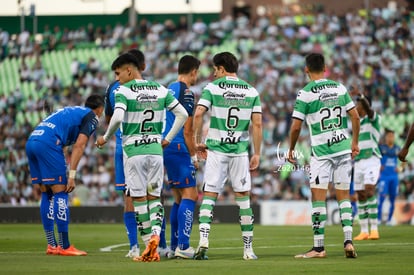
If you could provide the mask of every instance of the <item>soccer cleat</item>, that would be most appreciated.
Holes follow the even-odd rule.
[[[243,259],[246,260],[257,260],[258,258],[255,254],[252,249],[245,249],[244,252]]]
[[[345,257],[348,258],[357,258],[357,254],[354,247],[352,243],[347,243],[344,249],[345,253]]]
[[[377,240],[381,237],[379,237],[379,233],[378,230],[371,230],[371,231],[368,237],[369,240]]]
[[[166,246],[168,247],[162,248],[163,247],[158,247],[158,250],[157,250],[160,256],[160,257],[164,257],[168,258],[169,256],[170,253],[171,255],[171,251],[170,247]]]
[[[184,250],[182,250],[178,247],[177,247],[174,253],[174,254],[176,258],[189,259],[193,259],[195,255],[195,251],[194,248],[190,247]]]
[[[327,251],[323,250],[320,252],[317,251],[313,248],[307,252],[303,254],[301,254],[295,255],[295,258],[326,258],[326,252]]]
[[[353,238],[353,240],[359,241],[364,240],[368,240],[369,234],[364,232],[361,232],[360,234]]]
[[[204,238],[202,240],[201,238],[198,246],[195,252],[194,257],[195,260],[208,260],[207,252],[208,250],[209,244],[208,239]]]
[[[148,244],[141,256],[132,258],[134,261],[151,262],[156,261],[160,261],[160,256],[157,250],[159,243],[160,237],[157,235],[153,235],[148,243]]]
[[[71,245],[66,249],[60,248],[59,251],[59,255],[64,256],[86,256],[87,254],[87,252],[80,250],[76,249],[73,245]]]
[[[58,246],[53,246],[49,244],[48,244],[46,252],[47,255],[59,255],[60,247]]]
[[[129,251],[125,256],[125,257],[129,258],[133,258],[141,256],[140,255],[140,249],[135,245],[136,246],[132,246],[134,247],[130,250]]]

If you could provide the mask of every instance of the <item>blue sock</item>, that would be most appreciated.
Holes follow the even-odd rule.
[[[178,212],[178,244],[180,249],[184,250],[188,248],[189,246],[190,239],[192,228],[193,222],[194,210],[196,203],[195,201],[188,199],[183,199],[180,204]]]
[[[47,239],[47,243],[52,246],[57,246],[57,243],[55,238],[54,229],[54,224],[53,203],[53,194],[50,192],[42,192],[41,194],[40,213],[41,219],[46,237]]]
[[[356,217],[358,208],[357,205],[357,203],[356,202],[352,202],[351,200],[352,212],[352,216],[353,218]]]
[[[166,240],[165,232],[166,230],[166,219],[164,216],[161,228],[160,237],[159,247],[161,248],[165,248],[167,247]]]
[[[172,251],[174,251],[178,245],[178,214],[179,204],[175,203],[172,206],[170,214],[171,235],[170,247]]]
[[[68,193],[64,192],[59,192],[54,195],[54,215],[59,235],[59,244],[63,249],[67,249],[70,245],[68,235],[68,229],[70,214],[68,206]]]
[[[135,212],[124,212],[124,222],[126,229],[130,245],[130,249],[132,249],[132,247],[136,245],[138,247],[139,247],[138,243],[137,234],[137,223],[135,217]]]

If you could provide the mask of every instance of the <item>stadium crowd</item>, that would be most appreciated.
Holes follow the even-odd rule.
[[[226,16],[219,20],[208,24],[199,19],[192,24],[192,32],[188,30],[185,16],[176,24],[170,20],[163,22],[149,22],[144,19],[134,28],[117,24],[113,26],[96,26],[92,24],[75,30],[45,27],[40,40],[35,38],[27,31],[11,35],[5,30],[0,30],[1,60],[19,58],[20,65],[19,72],[20,82],[29,81],[34,82],[36,90],[46,86],[49,90],[48,96],[39,100],[25,99],[19,89],[11,91],[11,97],[0,91],[0,202],[15,205],[39,204],[39,191],[32,188],[24,149],[26,139],[33,125],[26,119],[21,127],[15,124],[17,110],[41,110],[46,113],[66,105],[81,105],[86,95],[95,92],[103,94],[107,85],[113,80],[113,72],[102,70],[101,61],[92,57],[86,62],[74,59],[70,67],[72,78],[71,83],[65,85],[54,73],[43,68],[41,56],[45,52],[63,49],[73,49],[78,43],[93,43],[97,47],[117,47],[120,52],[130,48],[138,47],[145,53],[147,65],[144,77],[154,79],[165,85],[177,78],[176,66],[178,58],[185,52],[197,53],[202,63],[199,82],[192,90],[199,96],[203,87],[211,78],[211,59],[215,47],[234,46],[240,59],[239,76],[252,84],[261,94],[263,105],[264,143],[260,170],[253,173],[252,203],[268,199],[293,200],[307,199],[310,195],[307,179],[308,162],[310,153],[308,135],[304,129],[298,148],[300,164],[296,167],[286,164],[284,159],[288,145],[287,138],[291,113],[297,92],[307,80],[303,68],[305,55],[310,52],[322,52],[328,59],[328,77],[339,81],[349,86],[357,86],[372,98],[372,105],[380,114],[390,110],[394,113],[406,114],[413,111],[412,104],[414,97],[413,75],[414,67],[414,17],[403,8],[396,10],[376,7],[369,12],[353,11],[341,16],[323,13],[267,15],[251,20],[245,16]],[[114,191],[114,173],[112,157],[115,144],[111,144],[107,150],[97,151],[91,138],[79,165],[78,184],[72,196],[74,204],[88,205],[105,204],[122,204],[122,197]],[[410,164],[401,175],[400,198],[414,200],[414,167]],[[409,125],[408,121],[405,125],[394,125],[402,141]],[[224,191],[219,200],[223,202],[234,202],[230,192]],[[32,55],[36,57],[35,65],[29,66],[25,60]],[[201,188],[203,174],[202,167],[197,174],[198,184]],[[172,196],[166,190],[167,202]],[[106,127],[102,119],[102,128]]]

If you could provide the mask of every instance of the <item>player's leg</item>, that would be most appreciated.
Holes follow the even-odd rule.
[[[234,157],[230,158],[229,167],[228,169],[232,184],[232,187],[235,193],[236,204],[239,206],[239,219],[241,228],[243,244],[244,244],[244,250],[243,259],[248,260],[253,260],[258,259],[253,250],[253,241],[254,217],[250,202],[251,178],[249,170],[249,160],[247,156],[241,157]]]
[[[213,215],[213,211],[218,195],[221,191],[227,179],[228,157],[217,154],[213,151],[208,151],[209,156],[206,161],[204,175],[209,175],[204,177],[203,190],[203,197],[199,211],[199,243],[194,258],[200,260],[208,259],[206,254],[209,247],[209,236]]]
[[[370,226],[370,234],[368,239],[375,240],[379,239],[378,224],[378,205],[376,191],[376,185],[378,181],[380,171],[381,163],[379,158],[375,156],[368,159],[368,165],[367,174],[365,174],[364,180],[368,206],[369,218],[368,218]]]
[[[178,216],[179,202],[175,199],[170,212],[170,235],[171,233],[170,240],[170,247],[171,251],[175,251],[178,245]],[[175,189],[172,189],[173,195],[174,193],[175,192],[179,192]]]
[[[327,219],[326,196],[328,185],[332,177],[332,164],[330,160],[318,160],[312,157],[311,156],[310,165],[310,183],[312,198],[312,205],[311,216],[313,232],[313,247],[305,253],[296,255],[295,258],[322,258],[326,257],[326,253],[324,245],[325,233],[325,224]]]
[[[354,188],[357,194],[358,198],[358,216],[360,228],[360,232],[353,240],[367,240],[369,236],[368,219],[369,215],[368,210],[368,206],[364,183],[365,168],[367,164],[363,160],[355,161],[354,168]]]
[[[389,186],[388,185],[388,179],[381,177],[381,178],[378,183],[378,193],[379,197],[378,204],[378,222],[381,223],[383,214],[382,213],[383,204],[386,198],[388,191]]]
[[[387,221],[387,225],[391,225],[391,223],[395,207],[395,201],[398,195],[399,187],[399,180],[397,175],[389,180],[389,193],[390,207]]]
[[[335,158],[337,162],[335,166],[333,177],[333,181],[336,191],[336,196],[338,203],[340,211],[340,215],[341,223],[344,235],[344,244],[345,256],[348,258],[356,258],[357,256],[354,246],[352,242],[353,227],[352,212],[352,208],[350,200],[350,186],[351,176],[349,172],[352,170],[352,162],[350,156],[343,156]]]
[[[126,257],[132,258],[140,255],[139,245],[137,235],[137,225],[134,207],[132,198],[126,194],[125,180],[125,176],[123,160],[123,156],[122,143],[117,141],[114,158],[115,170],[115,190],[118,192],[122,192],[124,200],[124,209],[123,218],[126,231],[130,246],[129,251],[125,256]]]
[[[42,184],[42,180],[41,171],[37,157],[40,153],[37,151],[42,144],[38,143],[39,142],[29,140],[26,144],[26,152],[28,159],[31,177],[33,186],[37,186],[41,191],[40,214],[41,219],[47,242],[48,245],[46,251],[47,254],[58,254],[58,247],[55,236],[54,229],[53,199],[53,192],[44,185]]]

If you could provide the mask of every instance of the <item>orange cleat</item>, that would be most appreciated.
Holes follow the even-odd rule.
[[[156,235],[152,235],[150,240],[146,248],[139,258],[137,257],[133,258],[134,261],[151,262],[157,261],[156,262],[160,261],[160,256],[157,250],[158,248],[160,237]]]
[[[71,245],[66,249],[60,248],[59,253],[59,255],[66,256],[86,256],[87,254],[87,252],[80,250],[76,249],[73,245]]]
[[[359,241],[364,240],[368,240],[369,234],[364,232],[361,232],[360,234],[353,238],[353,240]]]
[[[371,230],[371,231],[368,237],[369,240],[377,240],[381,237],[379,237],[379,232],[376,230]]]
[[[53,246],[49,244],[48,244],[46,252],[47,255],[58,255],[60,250],[60,247],[58,246]]]

